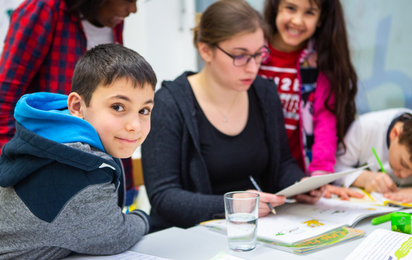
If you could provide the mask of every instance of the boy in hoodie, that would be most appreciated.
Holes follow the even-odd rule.
[[[137,147],[142,144],[150,130],[150,113],[153,107],[154,91],[157,79],[150,65],[137,53],[120,45],[104,44],[87,51],[77,63],[72,80],[72,93],[68,96],[60,94],[44,93],[27,94],[20,99],[15,110],[17,133],[3,148],[0,161],[0,259],[58,259],[75,252],[84,254],[103,255],[120,253],[130,248],[149,231],[149,217],[142,211],[136,210],[126,214],[122,213],[124,194],[124,180],[121,162],[118,158],[129,158]]]

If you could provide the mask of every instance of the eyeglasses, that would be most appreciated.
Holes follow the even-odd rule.
[[[253,58],[255,59],[256,64],[260,64],[263,62],[267,61],[269,57],[270,51],[267,46],[263,46],[260,52],[258,52],[252,55],[250,54],[232,55],[228,53],[221,48],[217,45],[216,46],[217,48],[233,59],[233,65],[237,67],[239,67],[247,65],[249,61]]]

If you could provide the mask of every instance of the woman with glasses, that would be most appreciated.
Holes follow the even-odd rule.
[[[223,194],[230,191],[255,189],[249,177],[252,176],[265,192],[261,192],[259,216],[269,215],[270,209],[266,203],[276,206],[285,203],[285,197],[272,194],[302,179],[304,175],[290,153],[283,119],[282,106],[273,83],[257,76],[260,64],[268,57],[268,50],[264,43],[268,27],[258,12],[243,0],[223,0],[214,3],[204,12],[197,27],[194,31],[194,44],[205,63],[204,68],[198,73],[186,72],[173,81],[165,81],[155,96],[155,105],[152,115],[152,129],[142,148],[142,160],[145,184],[151,204],[152,232],[172,226],[189,227],[209,219],[224,218],[224,207]],[[321,197],[323,189],[311,191],[310,195],[298,195],[296,199],[310,203],[316,202]]]

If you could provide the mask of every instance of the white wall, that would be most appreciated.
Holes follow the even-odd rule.
[[[157,90],[163,80],[173,80],[186,70],[197,71],[197,66],[196,59],[197,51],[192,44],[193,34],[191,29],[195,27],[195,0],[138,0],[138,12],[129,16],[125,21],[124,36],[124,45],[136,51],[144,57],[152,66],[157,76],[158,81]],[[140,146],[132,157],[137,158],[141,158]]]
[[[173,80],[186,70],[191,70],[196,71],[196,56],[197,52],[192,43],[193,34],[191,30],[195,25],[195,5],[194,0],[138,0],[138,12],[129,16],[125,21],[124,38],[124,45],[136,51],[144,57],[152,66],[158,77],[158,89],[163,80]]]

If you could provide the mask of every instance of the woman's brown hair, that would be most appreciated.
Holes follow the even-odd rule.
[[[315,39],[316,49],[318,57],[317,65],[319,71],[324,73],[327,77],[330,83],[331,90],[327,99],[324,104],[327,109],[335,114],[337,121],[337,132],[338,142],[341,142],[346,149],[343,139],[350,125],[355,120],[356,111],[355,98],[357,91],[357,74],[351,62],[350,54],[348,44],[348,39],[345,24],[343,10],[339,0],[309,0],[311,4],[315,3],[321,10],[320,23],[312,37]],[[273,35],[277,33],[276,20],[279,3],[284,0],[266,0],[264,11],[264,19],[271,27]],[[328,105],[330,99],[334,94],[334,106],[333,108]]]
[[[198,43],[202,42],[212,47],[217,46],[217,44],[231,38],[236,35],[244,33],[254,33],[259,27],[263,30],[265,37],[270,37],[270,29],[259,12],[254,9],[244,0],[221,0],[210,5],[198,19],[197,25],[194,29],[194,37],[193,41],[196,48],[198,47]]]

